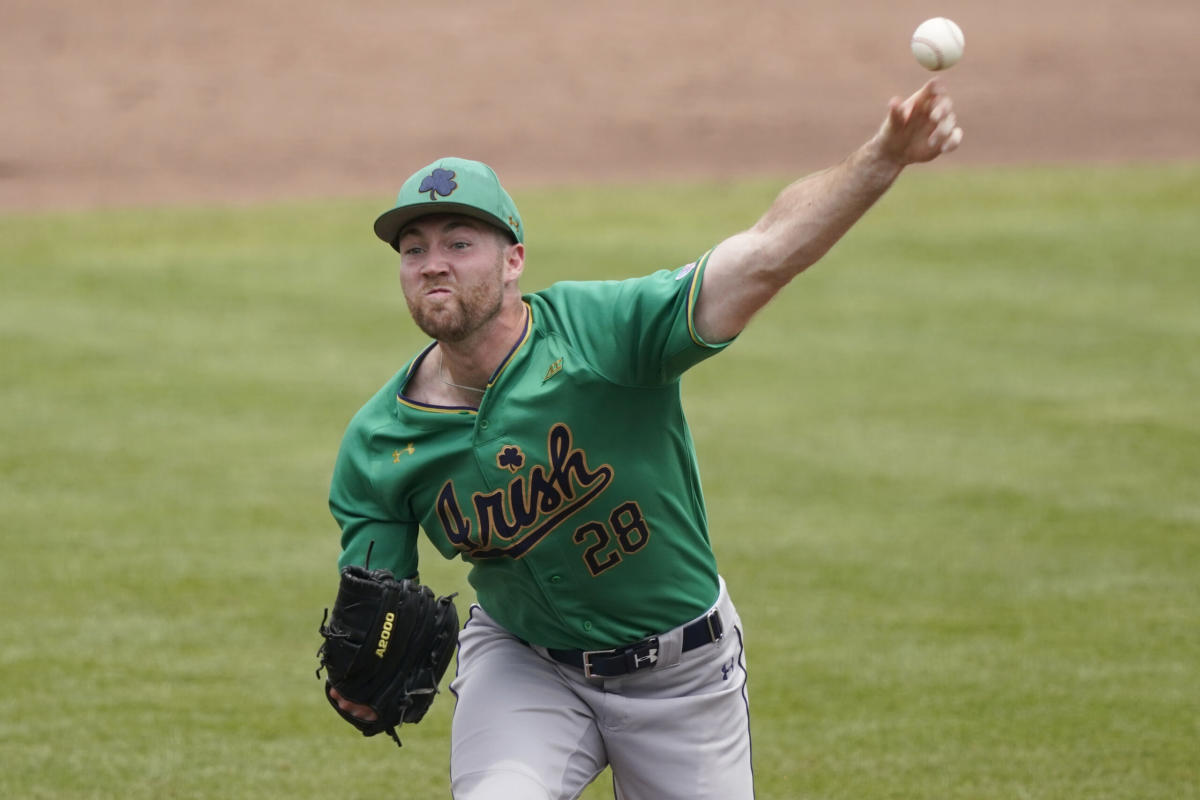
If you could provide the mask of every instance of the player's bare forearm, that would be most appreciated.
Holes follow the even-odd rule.
[[[903,165],[882,155],[876,140],[872,139],[838,165],[795,182],[783,190],[762,218],[744,236],[757,242],[756,263],[742,265],[748,271],[763,271],[767,283],[781,286],[825,255],[886,191],[900,174]]]
[[[709,341],[725,341],[740,332],[748,322],[781,288],[827,253],[890,187],[907,164],[930,160],[957,147],[962,137],[949,97],[935,80],[906,100],[893,99],[879,132],[838,165],[806,177],[785,188],[755,226],[720,243],[709,259],[695,317],[698,332]]]
[[[754,226],[725,240],[715,249],[708,262],[695,315],[697,330],[707,341],[726,341],[741,331],[756,312],[797,275],[819,260],[884,193],[902,170],[893,162],[879,159],[869,143],[836,166],[804,178],[786,187]]]

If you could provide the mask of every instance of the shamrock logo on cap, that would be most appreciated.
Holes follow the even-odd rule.
[[[453,180],[456,172],[440,168],[435,168],[432,173],[424,178],[419,188],[419,193],[430,193],[430,200],[436,200],[437,196],[447,197],[457,189],[457,183]]]

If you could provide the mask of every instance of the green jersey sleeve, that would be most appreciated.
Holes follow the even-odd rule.
[[[545,302],[543,312],[554,316],[556,329],[569,338],[571,346],[592,355],[594,367],[613,383],[629,386],[661,386],[676,381],[686,370],[724,348],[730,342],[712,343],[703,340],[695,329],[694,312],[709,254],[705,254],[700,260],[675,270],[661,270],[643,277],[617,281],[562,282],[538,294]]]
[[[379,411],[375,399],[360,410],[348,427],[339,450],[330,486],[329,507],[342,532],[338,567],[365,564],[370,549],[370,567],[388,569],[399,578],[418,576],[417,540],[419,533],[419,524],[406,510],[389,501],[393,496],[379,490],[373,475],[373,466],[381,462],[380,444],[374,434],[380,426],[372,419]],[[392,392],[386,388],[379,396],[390,397]]]

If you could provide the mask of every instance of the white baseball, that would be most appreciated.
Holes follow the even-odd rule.
[[[912,52],[918,62],[927,69],[934,71],[944,70],[956,64],[962,56],[965,42],[962,30],[956,23],[946,17],[935,17],[922,22],[916,29],[912,36],[911,43]]]

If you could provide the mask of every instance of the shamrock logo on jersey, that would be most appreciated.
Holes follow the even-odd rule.
[[[515,473],[523,467],[525,456],[517,446],[506,446],[498,453],[496,461],[500,468],[509,470],[510,472]]]
[[[438,196],[447,197],[457,189],[457,183],[453,180],[456,172],[436,167],[432,173],[424,178],[419,188],[419,193],[430,193],[430,200],[436,200]]]

